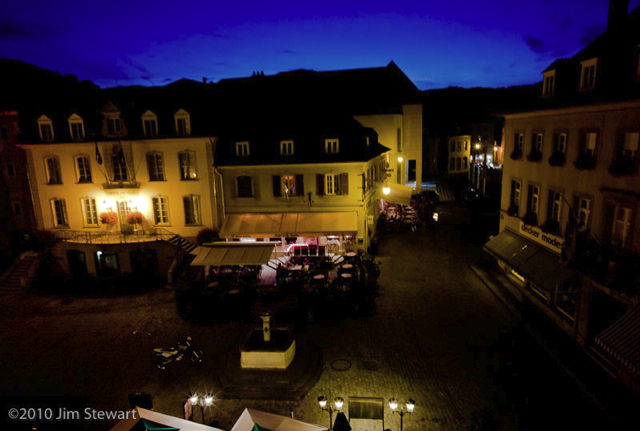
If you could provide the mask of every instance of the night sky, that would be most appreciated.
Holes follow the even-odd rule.
[[[9,0],[3,4],[0,20],[0,57],[20,60],[62,73],[71,73],[82,79],[89,79],[103,88],[121,85],[163,85],[181,78],[217,80],[251,75],[253,71],[263,71],[267,75],[294,69],[329,70],[384,66],[393,60],[421,90],[450,86],[473,87],[477,86],[498,87],[533,83],[541,80],[541,72],[556,58],[570,56],[606,29],[608,0],[463,0],[451,1],[327,0],[263,1],[259,0],[165,1],[114,0],[105,2],[73,0],[58,1],[26,0]],[[638,6],[640,0],[630,0],[630,10]]]

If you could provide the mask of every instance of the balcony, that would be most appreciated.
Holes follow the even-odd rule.
[[[55,239],[62,241],[75,243],[94,244],[114,244],[137,243],[159,241],[167,241],[176,235],[166,229],[158,228],[151,228],[149,229],[141,229],[136,231],[126,232],[113,232],[105,231],[93,232],[61,230],[55,232]]]
[[[542,158],[542,152],[537,150],[532,150],[527,156],[527,160],[531,162],[537,162],[541,160]]]
[[[102,186],[104,190],[121,189],[139,189],[140,187],[140,183],[138,182],[121,181],[117,182],[111,182],[103,183]]]

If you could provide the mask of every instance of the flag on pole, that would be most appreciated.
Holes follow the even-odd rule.
[[[98,146],[97,141],[93,141],[95,142],[95,144],[96,160],[98,164],[102,165],[103,161],[100,153],[99,150]]]
[[[122,145],[121,144],[120,149],[118,154],[119,162],[122,165],[126,165],[126,160],[123,151]]]

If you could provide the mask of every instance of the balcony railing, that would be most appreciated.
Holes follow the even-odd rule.
[[[172,232],[162,228],[152,228],[148,229],[141,229],[136,231],[126,232],[110,232],[104,231],[94,232],[63,230],[55,231],[55,237],[62,241],[91,244],[110,244],[133,243],[160,241],[162,240],[167,241],[176,235]]]

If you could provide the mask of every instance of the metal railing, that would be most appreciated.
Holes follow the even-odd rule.
[[[167,241],[177,235],[172,232],[162,228],[151,228],[147,229],[140,229],[135,231],[125,232],[118,231],[114,232],[103,231],[93,232],[65,230],[60,230],[55,232],[55,237],[62,241],[78,243],[97,244],[110,244],[133,243],[160,241]]]

